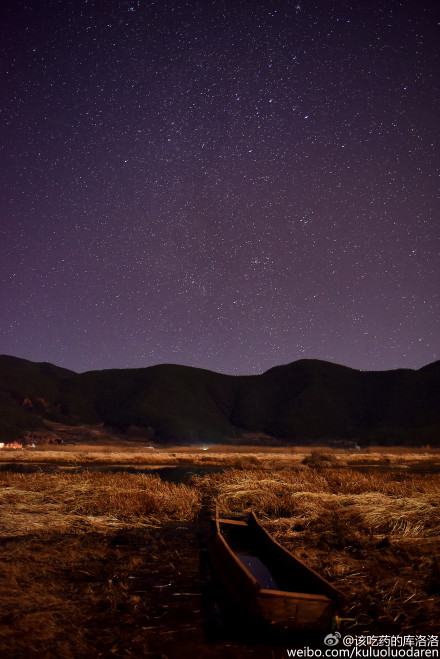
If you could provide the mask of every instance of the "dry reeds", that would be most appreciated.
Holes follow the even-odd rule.
[[[284,544],[344,591],[348,599],[345,615],[351,618],[354,631],[375,633],[434,630],[436,622],[436,611],[440,603],[440,572],[434,556],[440,551],[440,474],[379,472],[361,473],[349,470],[314,469],[280,470],[268,474],[265,470],[235,470],[194,479],[203,488],[215,490],[223,515],[243,515],[253,509],[260,515],[268,529]]]
[[[196,615],[196,603],[190,598],[181,602],[174,594],[190,590],[189,578],[193,580],[197,568],[188,562],[188,551],[185,545],[179,551],[180,564],[185,564],[187,575],[180,575],[176,569],[176,541],[165,544],[155,530],[127,527],[97,531],[83,530],[63,534],[47,532],[9,540],[7,547],[0,547],[0,655],[9,659],[30,659],[59,657],[81,659],[102,656],[160,656],[169,629],[185,633],[185,623]],[[172,584],[171,592],[167,587]]]
[[[196,530],[188,531],[206,494],[219,500],[223,515],[244,515],[253,508],[277,539],[345,592],[348,600],[343,616],[354,619],[352,631],[370,633],[422,633],[434,630],[440,598],[440,571],[434,555],[440,553],[440,474],[411,473],[407,466],[417,464],[436,467],[436,453],[419,453],[330,451],[335,460],[304,460],[310,451],[269,449],[249,454],[243,447],[234,450],[177,448],[167,450],[129,449],[101,452],[92,447],[72,450],[65,446],[62,450],[23,452],[7,456],[7,462],[50,462],[57,464],[168,464],[223,465],[226,471],[191,478],[188,485],[163,482],[157,475],[91,472],[75,473],[13,473],[0,470],[0,517],[4,542],[0,547],[0,595],[5,613],[0,619],[0,654],[10,657],[89,656],[147,656],[158,648],[151,639],[159,633],[172,636],[161,621],[178,597],[198,587],[186,585],[167,592],[168,585],[182,578],[182,552],[187,552],[186,571],[191,574],[192,584],[198,584],[198,546],[191,546]],[[362,472],[342,467],[348,463],[367,460],[379,470]],[[130,639],[121,629],[130,628]]]
[[[0,656],[11,658],[117,656],[149,656],[160,651],[166,631],[163,613],[178,608],[178,616],[170,619],[169,624],[179,630],[186,612],[181,610],[178,600],[169,602],[170,594],[192,591],[186,580],[197,581],[197,562],[192,559],[198,548],[193,548],[185,528],[199,508],[200,491],[184,485],[162,482],[157,476],[147,475],[87,473],[77,474],[25,474],[2,472],[0,476],[0,522],[2,530],[0,549]],[[170,593],[164,586],[175,584]],[[185,574],[179,573],[185,560]],[[189,611],[195,608],[190,602]]]
[[[198,491],[185,485],[164,482],[156,475],[116,473],[46,474],[42,473],[26,474],[2,472],[0,476],[2,512],[3,524],[7,523],[8,510],[5,504],[10,503],[20,507],[23,516],[27,508],[37,507],[43,514],[51,516],[55,521],[55,511],[59,523],[65,516],[108,516],[120,520],[135,520],[146,523],[153,518],[186,520],[191,518],[198,509],[200,498]],[[12,509],[13,517],[17,516]]]
[[[100,464],[127,465],[176,465],[183,464],[221,466],[241,469],[258,468],[270,469],[297,468],[325,468],[340,467],[393,468],[408,469],[412,467],[440,468],[440,449],[431,449],[421,453],[421,449],[366,448],[356,452],[350,449],[311,449],[306,447],[216,446],[205,447],[199,446],[173,447],[158,446],[154,448],[142,445],[137,442],[130,446],[98,445],[80,443],[75,446],[44,445],[36,448],[19,451],[0,451],[0,463],[18,463],[29,462],[40,464],[83,466]]]

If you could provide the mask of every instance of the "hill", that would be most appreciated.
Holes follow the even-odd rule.
[[[0,441],[18,438],[24,430],[40,428],[44,426],[43,418],[54,420],[62,420],[54,402],[58,399],[59,384],[63,379],[73,376],[74,372],[53,365],[49,363],[35,363],[27,360],[5,355],[0,355]]]
[[[239,442],[245,432],[265,433],[288,443],[330,438],[355,439],[367,443],[439,445],[440,415],[440,361],[418,370],[401,369],[393,371],[365,372],[318,360],[302,360],[273,368],[259,376],[229,376],[191,367],[167,364],[138,369],[93,371],[80,374],[46,363],[35,363],[9,356],[0,356],[0,438],[7,439],[18,437],[24,430],[43,427],[45,419],[70,424],[104,424],[121,432],[134,432],[159,442],[189,443],[198,442]]]

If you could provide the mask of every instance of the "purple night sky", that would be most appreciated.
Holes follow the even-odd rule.
[[[178,363],[234,374],[252,374],[302,358],[323,359],[362,369],[418,368],[439,358],[438,335],[439,230],[437,184],[438,17],[434,2],[345,0],[6,0],[1,9],[1,225],[0,353],[53,363],[78,371]]]

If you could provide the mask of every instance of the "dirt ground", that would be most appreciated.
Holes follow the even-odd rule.
[[[154,659],[182,659],[227,657],[267,659],[284,656],[288,641],[262,640],[250,630],[243,634],[241,627],[225,629],[219,613],[209,570],[203,565],[205,558],[198,525],[174,522],[155,529],[129,528],[92,532],[78,529],[76,533],[54,534],[12,538],[1,544],[0,553],[2,560],[1,573],[14,572],[14,564],[26,567],[14,575],[14,586],[3,601],[0,619],[0,655],[12,659],[42,659],[108,657],[150,657]]]

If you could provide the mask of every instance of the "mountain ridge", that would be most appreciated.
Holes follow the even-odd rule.
[[[311,439],[341,438],[352,439],[366,443],[440,444],[440,360],[419,369],[400,369],[385,371],[363,371],[321,360],[302,360],[272,367],[260,375],[234,376],[183,365],[161,364],[143,368],[98,370],[79,373],[45,362],[34,362],[7,355],[0,355],[0,438],[6,439],[19,437],[25,431],[44,427],[45,420],[71,424],[103,424],[124,433],[138,430],[159,443],[230,442],[240,441],[246,432],[263,433],[289,444]]]

